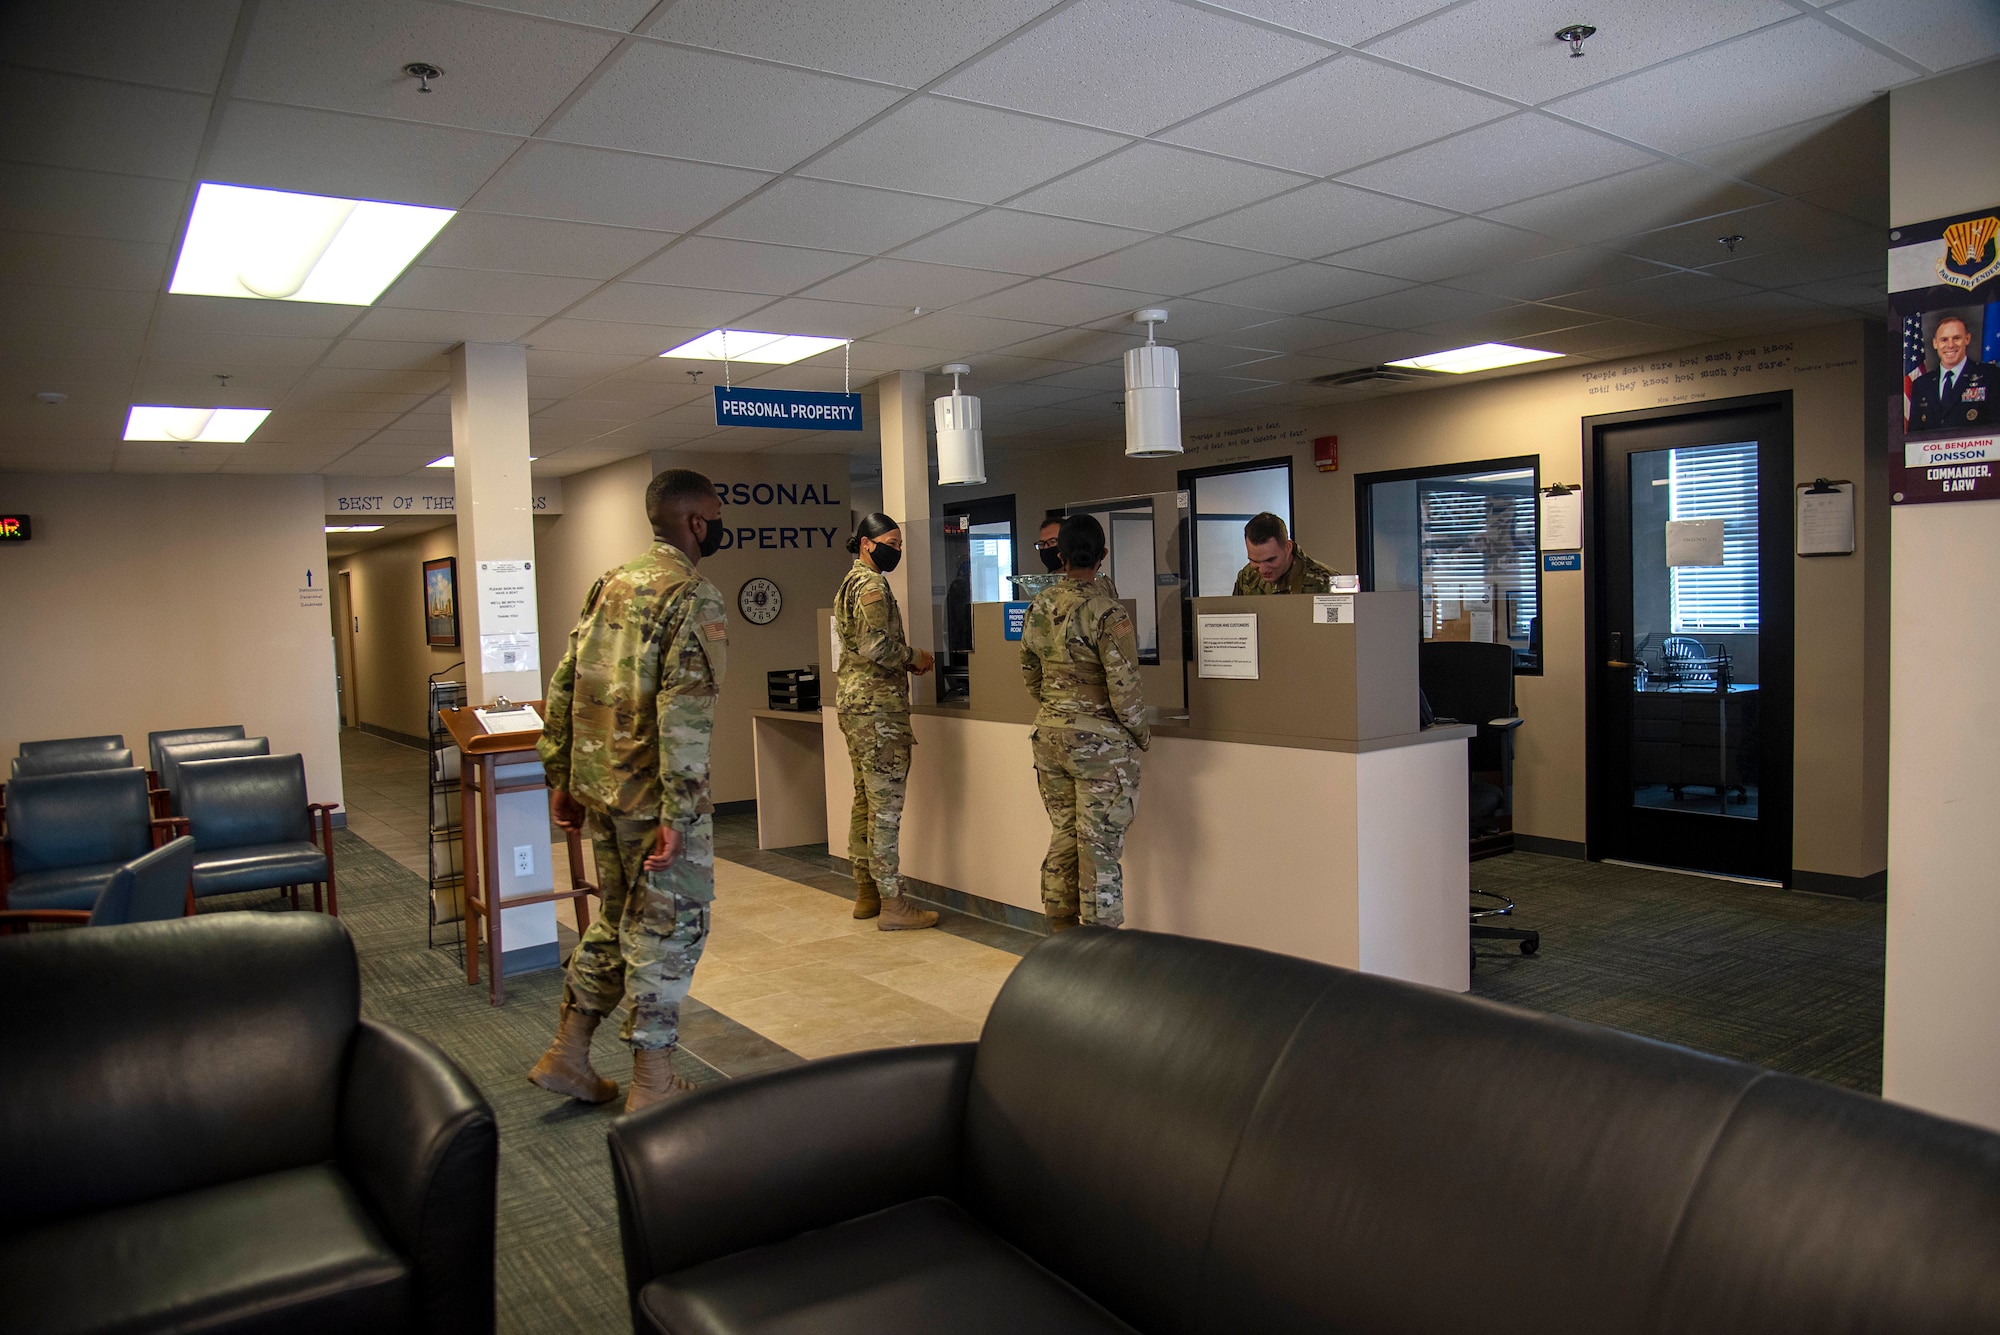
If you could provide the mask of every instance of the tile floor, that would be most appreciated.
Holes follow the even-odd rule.
[[[710,939],[692,987],[694,999],[793,1053],[809,1058],[897,1044],[975,1039],[995,996],[1020,954],[946,931],[880,933],[873,922],[852,919],[850,903],[808,864],[758,856],[759,868],[718,856],[717,894]],[[425,753],[354,729],[343,732],[343,775],[350,831],[420,876],[428,876]],[[567,902],[558,904],[559,921],[573,929],[574,917]],[[797,877],[778,871],[796,865]]]

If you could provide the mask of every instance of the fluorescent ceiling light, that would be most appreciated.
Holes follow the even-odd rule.
[[[382,530],[385,525],[378,524],[365,525],[324,526],[324,531],[328,534],[361,533],[368,533]]]
[[[1500,343],[1485,343],[1391,362],[1387,365],[1455,374],[1468,373],[1557,358],[1566,354],[1524,348]]]
[[[170,288],[171,293],[353,305],[370,305],[454,215],[453,210],[202,183],[199,189]]]
[[[851,340],[742,330],[716,330],[659,354],[663,357],[719,361],[725,360],[783,365],[793,363],[843,345]]]
[[[442,468],[449,469],[455,467],[455,455],[447,454],[432,461],[425,466],[431,468]],[[539,456],[529,456],[529,462],[535,462]]]
[[[134,406],[130,410],[123,438],[128,441],[163,441],[213,443],[240,443],[246,441],[269,415],[269,410],[230,408],[204,408],[161,406]]]

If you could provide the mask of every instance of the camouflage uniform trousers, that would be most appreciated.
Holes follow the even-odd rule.
[[[642,863],[653,851],[658,821],[617,819],[591,812],[588,821],[602,897],[601,910],[582,937],[570,961],[565,988],[566,999],[580,1011],[601,1017],[610,1014],[623,998],[631,1002],[622,1037],[636,1049],[669,1049],[677,1044],[680,1004],[687,995],[708,934],[714,885],[712,817],[699,815],[684,837],[681,853],[669,868],[648,873]]]
[[[1132,741],[1078,729],[1039,727],[1032,732],[1032,749],[1040,794],[1052,824],[1052,843],[1042,866],[1041,883],[1045,910],[1052,918],[1076,916],[1080,922],[1115,928],[1124,920],[1121,857],[1126,830],[1135,816],[1140,773],[1139,748]]]
[[[901,896],[899,837],[914,738],[907,717],[880,713],[843,713],[839,716],[853,771],[854,791],[848,846],[857,886],[864,892],[871,884],[883,899]]]

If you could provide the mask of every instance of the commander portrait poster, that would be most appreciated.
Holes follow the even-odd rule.
[[[1897,504],[2000,497],[2000,295],[2000,205],[1991,209],[1892,230],[1888,258],[1890,336],[1899,340],[1900,401],[1890,409],[1891,499]]]

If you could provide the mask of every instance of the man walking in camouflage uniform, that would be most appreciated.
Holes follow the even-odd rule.
[[[1233,595],[1325,594],[1332,591],[1331,581],[1335,572],[1310,557],[1289,538],[1284,520],[1268,511],[1252,516],[1244,528],[1247,562],[1236,578]]]
[[[583,1101],[601,1104],[617,1096],[615,1083],[598,1075],[590,1064],[590,1037],[623,997],[630,1005],[623,1036],[635,1052],[627,1112],[691,1088],[671,1067],[680,1009],[705,943],[714,891],[712,805],[709,799],[710,744],[716,700],[726,668],[727,624],[721,595],[695,566],[720,548],[720,499],[707,477],[688,470],[667,470],[653,479],[645,499],[656,545],[595,583],[547,692],[545,728],[538,749],[549,784],[554,819],[564,829],[588,828],[603,902],[569,962],[555,1042],[529,1074],[533,1084]]]
[[[898,605],[885,577],[901,561],[903,538],[895,521],[882,513],[866,515],[847,544],[857,558],[834,597],[834,629],[839,642],[836,707],[855,780],[848,848],[857,888],[854,918],[878,918],[879,931],[926,929],[939,921],[936,912],[916,908],[904,897],[899,858],[900,823],[914,739],[909,719],[908,675],[929,672],[934,656],[907,643]]]
[[[1102,527],[1091,515],[1074,515],[1064,521],[1059,539],[1067,576],[1037,597],[1028,610],[1022,641],[1022,666],[1028,689],[1040,704],[1031,738],[1039,791],[1052,825],[1052,841],[1042,868],[1042,898],[1054,931],[1085,924],[1116,928],[1124,923],[1121,858],[1125,831],[1135,816],[1140,753],[1151,745],[1140,688],[1135,630],[1130,616],[1095,577],[1107,547]]]

